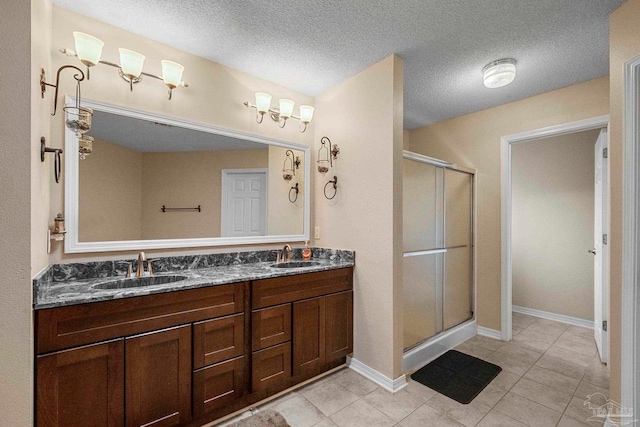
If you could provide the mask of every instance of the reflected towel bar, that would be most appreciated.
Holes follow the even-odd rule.
[[[176,208],[166,207],[164,204],[161,209],[163,213],[164,213],[168,211],[175,211],[190,210],[194,211],[201,212],[201,205],[196,206],[198,207],[191,208],[185,207],[187,208]]]

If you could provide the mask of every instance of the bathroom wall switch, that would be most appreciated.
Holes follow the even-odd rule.
[[[316,239],[320,239],[320,228],[321,227],[317,226],[315,228],[314,238]]]

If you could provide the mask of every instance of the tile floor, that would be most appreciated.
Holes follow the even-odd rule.
[[[585,421],[593,414],[584,403],[588,395],[597,392],[609,396],[609,377],[607,367],[599,361],[592,330],[520,314],[513,313],[513,341],[508,343],[476,335],[455,348],[460,351],[499,365],[504,369],[469,405],[462,405],[410,379],[407,387],[394,395],[385,391],[372,382],[349,369],[343,369],[269,402],[258,409],[271,408],[281,413],[292,427],[376,427],[397,426],[402,427],[457,426],[500,427],[541,426],[576,427],[592,425],[601,427],[602,423]],[[246,413],[226,423],[234,422],[251,414]]]

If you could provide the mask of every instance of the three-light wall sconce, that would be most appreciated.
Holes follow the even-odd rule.
[[[135,51],[123,48],[119,48],[119,52],[120,64],[105,61],[101,59],[104,42],[96,37],[80,32],[73,32],[75,43],[75,51],[70,49],[63,48],[59,50],[68,56],[73,56],[78,57],[83,64],[87,67],[87,79],[90,79],[90,68],[98,64],[102,64],[117,68],[120,76],[128,83],[131,91],[133,91],[133,85],[140,82],[144,76],[164,81],[168,89],[168,99],[172,100],[172,93],[174,89],[180,86],[185,88],[189,85],[182,80],[182,75],[185,67],[175,62],[168,60],[161,60],[162,76],[159,76],[142,71],[144,66],[145,56]]]
[[[293,115],[295,101],[288,99],[279,99],[279,108],[271,108],[272,95],[264,92],[257,92],[255,95],[255,104],[248,102],[243,102],[246,107],[256,109],[256,122],[261,124],[265,114],[269,114],[273,121],[278,122],[281,129],[286,126],[287,120],[292,118],[300,121],[302,125],[298,128],[302,133],[306,131],[307,126],[312,120],[314,111],[314,107],[307,105],[300,105],[299,110],[299,116]]]

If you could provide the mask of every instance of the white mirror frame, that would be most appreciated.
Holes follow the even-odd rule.
[[[304,199],[303,234],[289,235],[195,238],[115,241],[79,242],[79,168],[78,139],[74,132],[65,126],[65,173],[64,177],[65,187],[65,214],[67,225],[67,234],[65,240],[65,253],[79,253],[121,251],[136,251],[144,249],[188,248],[199,247],[242,245],[308,241],[310,233],[310,207],[311,155],[309,146],[262,137],[246,133],[159,115],[83,99],[81,105],[100,111],[184,128],[286,148],[303,151],[305,156],[304,167]],[[75,98],[69,96],[65,98],[65,106],[75,106]]]

